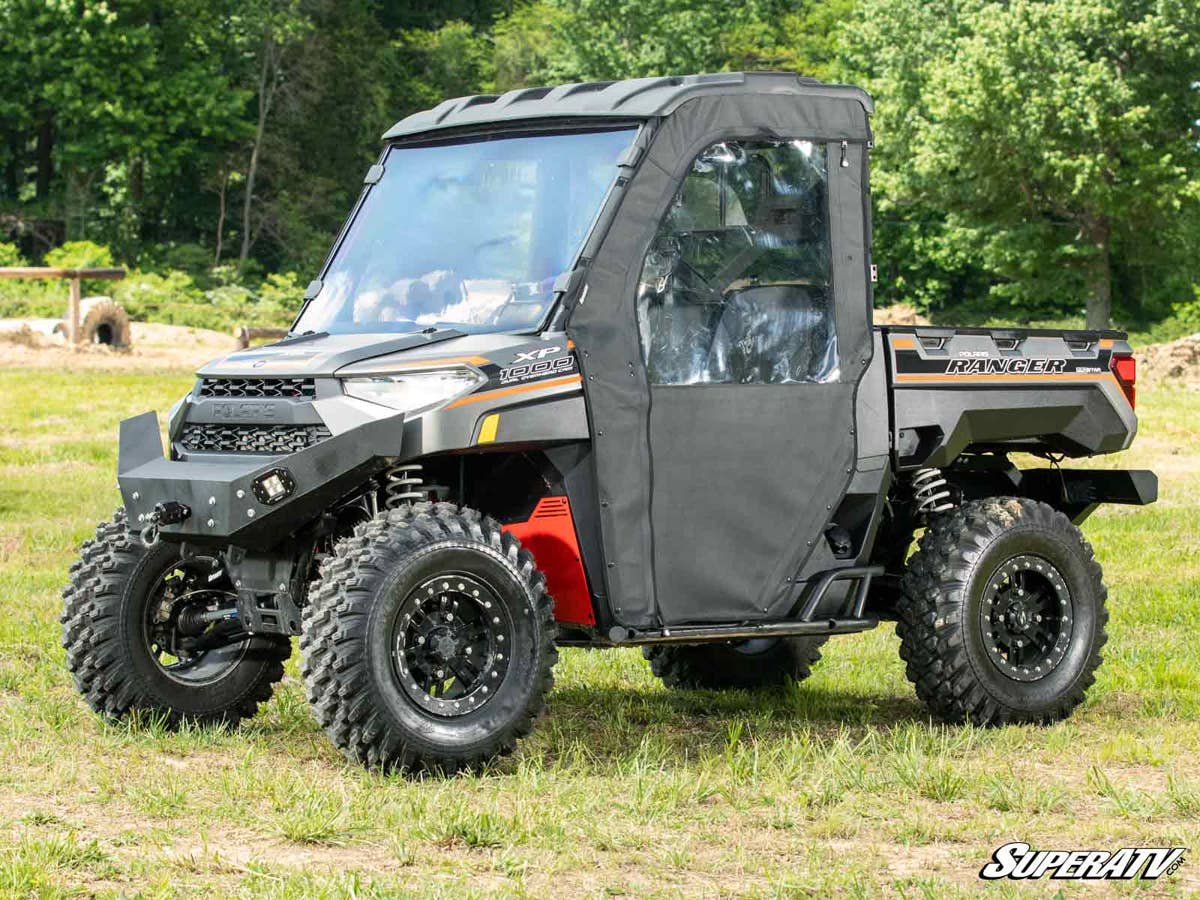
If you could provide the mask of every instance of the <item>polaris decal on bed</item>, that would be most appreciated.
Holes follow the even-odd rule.
[[[959,358],[950,360],[944,373],[948,375],[1038,374],[1053,374],[1067,372],[1068,360],[1060,358],[1039,359],[1017,358],[1008,358],[998,359],[994,358],[980,359]]]
[[[534,362],[524,362],[501,369],[498,374],[499,383],[503,385],[533,381],[572,373],[576,370],[575,359],[571,354],[553,359],[544,359]],[[521,354],[519,358],[528,356],[531,354]]]

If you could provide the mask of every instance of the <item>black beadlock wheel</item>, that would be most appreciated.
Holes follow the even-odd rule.
[[[183,723],[236,725],[242,718],[253,716],[283,676],[283,663],[290,654],[289,639],[263,636],[228,641],[237,627],[234,620],[219,620],[181,628],[188,617],[230,606],[236,596],[218,562],[206,557],[181,558],[178,546],[164,542],[147,549],[128,527],[124,511],[119,509],[111,521],[98,526],[95,538],[82,544],[80,559],[70,567],[70,582],[63,592],[62,639],[68,668],[90,708],[114,721],[138,711],[163,720],[171,728]]]
[[[302,668],[310,703],[321,726],[349,759],[372,768],[451,773],[474,768],[513,751],[544,707],[555,661],[553,605],[531,555],[492,519],[448,503],[420,503],[387,511],[355,529],[354,535],[338,543],[313,584],[303,613]]]
[[[460,572],[434,577],[412,589],[392,623],[394,673],[404,692],[423,709],[437,716],[452,717],[465,715],[487,703],[510,666],[515,630],[508,607],[486,581]]]
[[[1048,723],[1068,717],[1093,682],[1106,638],[1107,592],[1091,548],[1079,529],[1062,513],[1045,504],[1022,498],[990,498],[970,502],[951,512],[932,518],[903,578],[897,630],[908,677],[932,712],[947,721],[994,725],[1016,722]]]
[[[984,648],[993,664],[1008,677],[1018,681],[1035,681],[1049,674],[1063,659],[1070,644],[1073,604],[1063,576],[1053,564],[1041,556],[1026,554],[1011,559],[998,568],[989,580],[979,610],[979,626],[984,638]]]
[[[820,647],[827,641],[828,637],[803,637],[799,638],[763,638],[721,643],[681,645],[655,645],[643,647],[643,655],[650,663],[652,672],[671,688],[721,690],[762,688],[782,684],[789,680],[799,682],[811,675],[811,668],[821,657]]]

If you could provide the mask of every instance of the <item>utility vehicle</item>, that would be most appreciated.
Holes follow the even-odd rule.
[[[543,708],[559,646],[638,647],[670,687],[749,689],[806,676],[826,638],[896,620],[909,679],[937,717],[986,724],[1060,720],[1085,697],[1105,641],[1106,587],[1078,524],[1101,502],[1149,504],[1158,490],[1152,472],[1061,468],[1061,459],[1124,450],[1136,434],[1134,357],[1121,332],[873,327],[868,172],[870,98],[860,90],[775,72],[574,84],[451,100],[397,123],[286,339],[212,361],[169,415],[165,455],[153,412],[121,423],[118,470],[124,507],[85,544],[64,595],[63,640],[77,686],[94,709],[114,719],[138,712],[167,721],[237,722],[269,697],[297,634],[306,693],[320,724],[346,755],[371,767],[455,771],[511,751]],[[1047,460],[1018,468],[1011,454]]]

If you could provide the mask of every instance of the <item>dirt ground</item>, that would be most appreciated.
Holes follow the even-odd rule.
[[[912,306],[905,304],[897,304],[887,307],[874,309],[874,324],[879,325],[906,326],[926,326],[931,324],[930,320],[923,316]]]
[[[231,334],[191,327],[136,322],[132,323],[132,347],[124,352],[102,345],[85,345],[74,348],[67,345],[61,334],[50,333],[54,323],[48,320],[0,319],[0,366],[62,370],[136,371],[151,370],[194,370],[207,361],[236,349],[237,345]]]
[[[1200,385],[1200,332],[1170,342],[1139,348],[1136,353],[1139,369],[1139,377],[1152,381],[1179,381],[1194,385]]]
[[[53,333],[57,320],[0,319],[0,366],[56,369],[126,371],[173,369],[192,370],[211,359],[236,348],[235,340],[229,335],[210,330],[136,322],[132,323],[132,349],[119,353],[101,345],[89,345],[73,350],[67,346],[61,334]],[[882,325],[929,325],[930,321],[909,305],[899,304],[891,307],[875,310],[875,323]]]

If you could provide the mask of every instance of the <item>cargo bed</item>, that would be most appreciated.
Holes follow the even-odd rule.
[[[1021,450],[1077,457],[1127,449],[1136,433],[1134,366],[1131,348],[1123,332],[1001,328],[996,329],[887,326],[877,326],[887,367],[893,444],[899,468],[947,465],[965,451]]]

